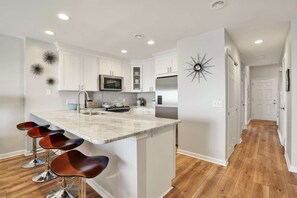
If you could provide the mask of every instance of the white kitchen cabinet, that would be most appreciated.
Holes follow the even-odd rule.
[[[175,52],[171,52],[169,53],[156,56],[155,57],[155,66],[156,76],[162,76],[173,75],[177,74],[177,53]]]
[[[75,52],[69,51],[60,51],[59,54],[60,58],[59,67],[59,90],[76,91],[80,90],[93,91],[97,91],[98,89],[97,81],[98,75],[98,60],[96,56],[87,55]]]
[[[87,55],[83,55],[83,77],[82,88],[83,90],[92,91],[98,91],[98,81],[99,71],[98,64],[99,66],[99,61],[98,57],[94,56]]]
[[[100,69],[99,73],[103,75],[118,76],[122,76],[122,66],[121,62],[112,59],[101,57],[100,60]]]
[[[152,59],[150,60],[144,61],[142,67],[142,75],[143,81],[142,88],[142,92],[154,92],[155,90],[155,69],[154,60]]]
[[[131,68],[132,85],[132,90],[130,91],[135,92],[142,92],[142,64],[138,64],[136,65],[132,65]]]
[[[142,115],[146,116],[155,117],[155,110],[154,108],[150,108],[143,106],[136,106],[132,108],[132,114],[137,115]]]
[[[131,92],[131,68],[130,64],[125,64],[125,62],[122,66],[122,70],[123,82],[123,90],[121,91],[126,92]]]

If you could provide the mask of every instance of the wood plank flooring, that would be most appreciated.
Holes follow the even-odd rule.
[[[247,130],[243,131],[242,136],[243,142],[236,146],[235,150],[230,159],[229,165],[225,167],[213,164],[208,162],[177,154],[176,169],[176,177],[172,183],[174,187],[165,197],[168,198],[190,198],[211,197],[215,198],[238,197],[264,198],[268,197],[275,198],[288,197],[297,198],[297,174],[290,173],[288,172],[283,154],[284,152],[283,148],[280,144],[277,134],[277,127],[274,122],[267,121],[253,120],[249,125]],[[45,197],[46,193],[50,191],[54,188],[60,186],[59,181],[55,180],[50,182],[35,184],[31,180],[33,174],[43,170],[43,166],[32,169],[24,169],[20,168],[22,164],[30,158],[26,157],[20,156],[4,160],[0,160],[0,198],[37,198]],[[87,193],[87,198],[100,198],[101,196],[88,186]]]
[[[235,150],[230,159],[227,167],[220,166],[200,160],[177,154],[176,171],[176,177],[173,181],[174,188],[164,197],[169,198],[197,198],[203,197],[207,198],[211,197],[216,198],[236,197],[259,198],[280,198],[284,197],[297,198],[297,174],[288,172],[284,157],[284,149],[280,144],[277,132],[277,127],[275,123],[270,121],[252,120],[247,129],[242,132],[242,143],[236,146]]]
[[[20,168],[23,164],[31,159],[31,157],[18,156],[18,157],[11,158],[3,160],[0,160],[0,198],[45,198],[46,194],[56,188],[61,186],[61,183],[56,179],[49,182],[43,183],[34,183],[31,179],[34,174],[43,171],[45,167],[41,166],[30,169],[26,169]],[[87,185],[87,198],[101,198],[91,187]],[[78,181],[73,180],[68,184],[74,183]]]

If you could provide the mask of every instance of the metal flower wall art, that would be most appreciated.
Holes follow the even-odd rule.
[[[51,77],[49,78],[47,78],[46,83],[47,85],[52,86],[55,84],[55,79]]]
[[[53,63],[57,62],[58,58],[58,56],[53,52],[47,51],[43,54],[43,58],[42,56],[44,62],[49,64],[53,64]]]
[[[37,76],[42,74],[44,71],[44,67],[40,64],[39,63],[31,65],[31,70],[33,73],[33,74]]]
[[[203,57],[200,57],[199,53],[198,52],[197,58],[195,58],[191,56],[191,60],[192,61],[188,62],[187,61],[188,67],[186,70],[190,73],[186,76],[188,77],[192,77],[192,82],[196,79],[197,79],[199,84],[200,83],[202,77],[206,82],[207,80],[207,75],[209,74],[213,74],[208,70],[212,67],[216,67],[214,65],[210,65],[209,62],[213,59],[211,58],[207,59],[205,53]]]

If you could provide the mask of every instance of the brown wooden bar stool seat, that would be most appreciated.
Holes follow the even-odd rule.
[[[64,130],[51,130],[46,127],[42,126],[38,127],[36,127],[29,130],[27,134],[32,138],[36,146],[36,139],[39,138],[47,136],[53,134],[61,134],[65,132]],[[37,182],[44,182],[49,181],[56,178],[57,176],[51,172],[51,171],[49,168],[49,151],[47,148],[45,153],[46,155],[46,160],[45,158],[46,163],[46,167],[45,171],[41,172],[34,176],[33,175],[32,181]],[[36,156],[35,157],[36,159]]]
[[[36,155],[36,141],[33,140],[32,152],[33,154],[33,159],[26,163],[21,167],[26,168],[32,168],[41,165],[45,163],[45,159],[41,158],[37,158]],[[16,128],[22,131],[27,131],[36,127],[39,127],[39,125],[34,122],[30,121],[28,122],[19,123],[16,127],[18,127]],[[46,125],[42,126],[47,128],[51,125]]]
[[[41,139],[39,143],[41,147],[48,150],[49,149],[57,149],[65,151],[73,149],[81,145],[84,141],[85,140],[81,138],[71,139],[63,135],[63,134],[58,133],[56,134],[50,135],[45,137]],[[55,198],[76,197],[73,195],[78,193],[71,193],[69,189],[67,188],[66,179],[64,176],[62,179],[62,188],[55,189],[49,193],[48,193],[47,197],[54,198]],[[48,165],[47,168],[49,168]]]
[[[59,156],[54,159],[51,163],[51,168],[54,173],[59,176],[64,177],[79,177],[80,179],[79,197],[81,198],[85,197],[86,189],[86,178],[93,178],[100,174],[107,166],[110,159],[106,156],[87,156],[76,150],[72,150],[67,152],[66,152]]]

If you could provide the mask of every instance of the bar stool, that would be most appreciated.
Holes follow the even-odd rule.
[[[36,127],[29,130],[28,132],[28,136],[30,136],[36,143],[36,139],[39,138],[47,136],[53,134],[62,134],[66,131],[62,130],[51,130],[46,127],[42,126],[38,127]],[[32,181],[37,182],[44,182],[49,181],[56,178],[57,176],[50,171],[49,166],[49,151],[47,148],[45,154],[46,154],[45,159],[46,163],[46,167],[45,171],[42,172],[37,174],[37,175],[32,178]]]
[[[36,139],[33,139],[33,144],[32,148],[33,154],[33,159],[23,165],[22,168],[32,168],[37,166],[42,165],[45,163],[45,159],[41,158],[37,158],[36,149]],[[29,122],[25,122],[21,123],[16,126],[17,128],[18,129],[22,131],[27,131],[33,128],[38,127],[40,126],[34,122],[30,121]],[[47,128],[51,125],[46,125],[42,126]]]
[[[45,137],[41,139],[39,143],[41,147],[48,150],[49,149],[57,149],[65,151],[73,149],[81,145],[84,141],[82,138],[70,139],[62,134],[58,133],[56,134],[50,135]],[[74,197],[67,188],[66,178],[64,176],[62,179],[62,189],[56,189],[50,192],[46,197],[49,198],[59,198]],[[47,165],[47,171],[49,167]]]
[[[80,178],[79,185],[80,185],[79,192],[79,198],[85,198],[86,196],[86,178],[93,178],[100,174],[107,166],[109,159],[107,156],[86,156],[79,151],[75,150],[71,150],[71,151],[66,152],[59,156],[54,159],[51,163],[51,168],[53,172],[57,175],[61,177],[78,177]]]

